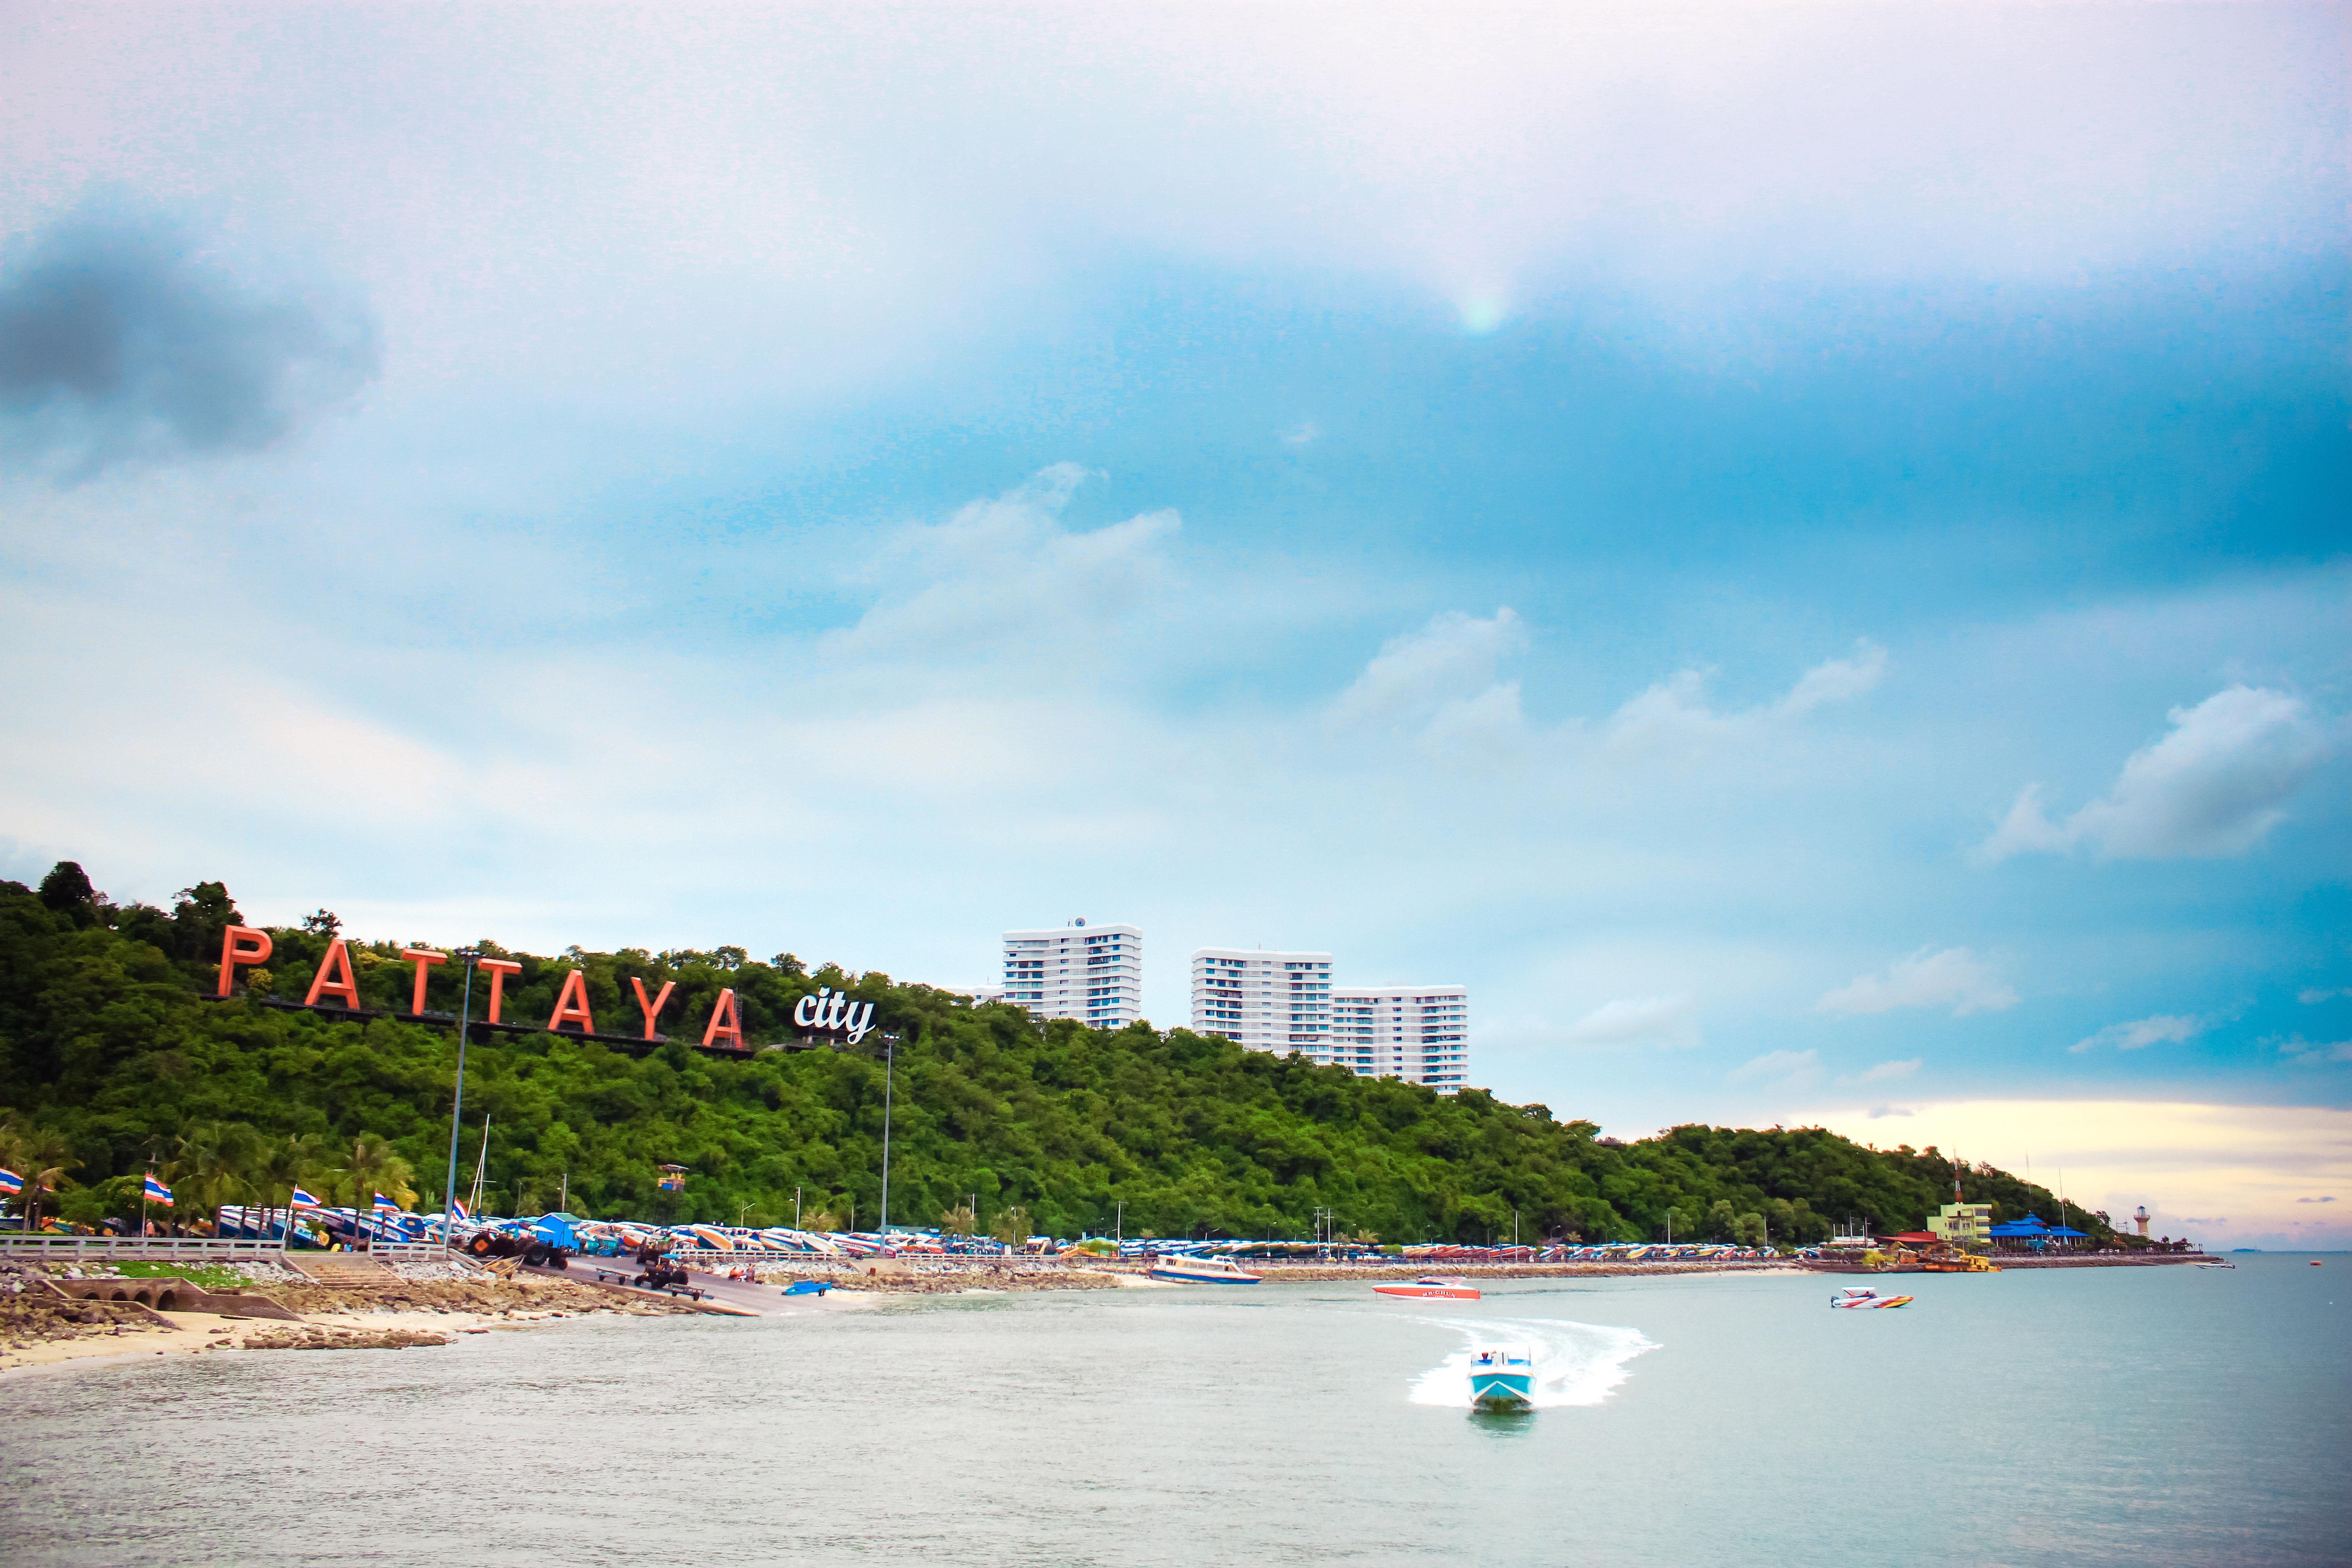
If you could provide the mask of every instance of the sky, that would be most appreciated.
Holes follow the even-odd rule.
[[[0,31],[0,877],[76,858],[119,901],[218,879],[262,922],[330,907],[358,934],[541,950],[739,945],[947,985],[994,979],[1001,931],[1086,918],[1144,930],[1148,1016],[1185,1021],[1185,955],[1210,944],[1330,951],[1337,983],[1468,984],[1474,1082],[1633,1137],[1675,1123],[1818,1125],[2025,1169],[2081,1204],[2223,1245],[2352,1247],[2352,386],[2347,379],[2347,11],[2339,5],[1799,6],[9,7]]]

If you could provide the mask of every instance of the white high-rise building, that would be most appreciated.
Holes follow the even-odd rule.
[[[1284,952],[1203,948],[1192,954],[1192,1026],[1196,1032],[1223,1036],[1249,1048],[1276,1051],[1305,1050],[1321,1059],[1330,1039],[1331,955],[1327,952]]]
[[[1335,1061],[1366,1076],[1394,1076],[1451,1093],[1465,1083],[1467,988],[1457,986],[1397,985],[1380,987],[1341,987],[1332,992],[1333,1026],[1329,1054],[1320,1059]]]
[[[1129,925],[1089,926],[1081,918],[1060,929],[1004,931],[1003,998],[1045,1018],[1075,1018],[1099,1028],[1120,1028],[1141,1018],[1142,939],[1139,929]]]

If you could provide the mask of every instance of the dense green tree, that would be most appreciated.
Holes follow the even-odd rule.
[[[96,904],[96,891],[80,864],[70,861],[61,861],[43,879],[38,889],[38,897],[44,907],[57,912],[75,911]]]
[[[1121,1205],[1128,1235],[1305,1237],[1325,1207],[1343,1232],[1405,1242],[1522,1237],[1629,1239],[1720,1236],[1813,1241],[1848,1220],[1907,1230],[1949,1196],[1956,1170],[1937,1151],[1872,1150],[1822,1130],[1675,1128],[1626,1145],[1600,1139],[1597,1126],[1470,1089],[1455,1096],[1141,1024],[1108,1033],[827,963],[811,970],[788,952],[761,963],[740,948],[527,955],[483,940],[481,951],[513,962],[497,1031],[477,1026],[467,1051],[458,1189],[480,1176],[493,1209],[553,1205],[563,1189],[575,1213],[733,1222],[745,1213],[839,1228],[879,1219],[885,1067],[878,1034],[854,1049],[791,1049],[793,1005],[824,985],[874,1005],[877,1027],[897,1037],[890,1192],[895,1218],[919,1224],[950,1213],[980,1233],[1106,1230]],[[89,898],[60,907],[17,883],[0,883],[0,1113],[65,1187],[105,1194],[162,1150],[184,1215],[223,1202],[281,1202],[289,1184],[313,1173],[364,1203],[377,1186],[438,1206],[447,1175],[461,967],[431,970],[424,1018],[410,1016],[414,973],[398,943],[346,938],[362,1011],[298,1009],[338,927],[326,918],[270,931],[273,953],[225,999],[214,998],[223,930],[242,920],[221,882],[185,889],[169,912]],[[2056,1210],[2048,1194],[1982,1167],[1958,1175],[2001,1215]],[[752,1050],[738,1057],[695,1050],[722,988],[735,991]],[[544,1029],[566,976],[578,972],[601,1040]],[[662,1163],[689,1168],[684,1193],[656,1191]],[[649,1031],[636,982],[647,1002],[673,988]]]

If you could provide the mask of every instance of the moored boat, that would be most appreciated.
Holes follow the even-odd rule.
[[[1377,1283],[1372,1287],[1376,1293],[1391,1296],[1420,1299],[1481,1300],[1480,1291],[1463,1278],[1431,1275],[1409,1282],[1396,1281]]]
[[[1524,1344],[1474,1345],[1470,1354],[1469,1369],[1473,1404],[1477,1407],[1492,1410],[1524,1410],[1532,1408],[1534,1365],[1531,1349]]]
[[[1980,1255],[1959,1252],[1943,1252],[1922,1256],[1919,1268],[1924,1271],[1940,1273],[1991,1273],[2001,1271],[1990,1259]]]
[[[1863,1287],[1843,1289],[1832,1296],[1830,1302],[1833,1309],[1878,1309],[1902,1307],[1912,1302],[1914,1298],[1908,1295],[1881,1296],[1872,1288]]]
[[[1175,1282],[1238,1285],[1252,1285],[1262,1282],[1262,1277],[1242,1269],[1228,1258],[1169,1257],[1155,1259],[1148,1272],[1150,1278]]]

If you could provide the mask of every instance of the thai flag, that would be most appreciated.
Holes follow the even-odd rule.
[[[400,1212],[399,1206],[393,1201],[379,1192],[373,1194],[373,1212],[379,1215],[391,1214],[395,1215]]]
[[[171,1189],[158,1179],[152,1173],[149,1172],[144,1176],[143,1194],[147,1200],[169,1204],[173,1201]]]
[[[321,1200],[298,1185],[293,1188],[290,1196],[290,1206],[299,1207],[316,1207],[321,1205]]]
[[[0,1196],[12,1196],[22,1192],[23,1179],[18,1173],[0,1167]]]
[[[464,1201],[453,1197],[450,1201],[449,1207],[452,1214],[457,1220],[470,1220],[471,1216],[470,1212]]]

